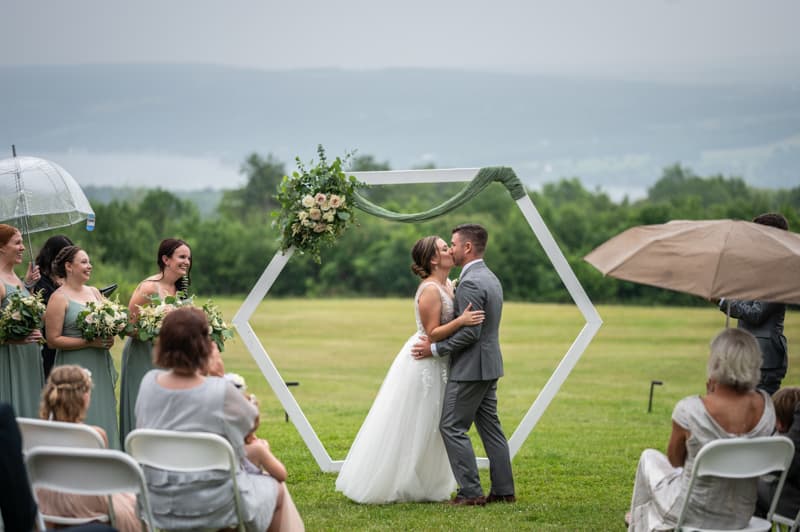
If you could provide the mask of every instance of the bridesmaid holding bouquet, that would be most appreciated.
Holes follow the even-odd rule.
[[[139,316],[140,308],[147,306],[156,298],[162,301],[168,296],[179,297],[186,297],[191,280],[190,275],[192,263],[190,247],[185,241],[169,237],[160,243],[157,256],[158,273],[147,278],[138,285],[131,297],[128,307],[130,322],[135,325]],[[153,343],[149,340],[143,341],[138,338],[138,331],[134,330],[125,342],[122,358],[120,397],[120,441],[124,443],[127,434],[136,427],[136,420],[134,411],[140,384],[144,375],[155,367],[152,360]]]
[[[39,343],[42,338],[40,330],[35,326],[29,333],[21,337],[14,337],[3,334],[3,338],[0,342],[0,402],[11,403],[17,416],[28,417],[37,417],[38,397],[44,382]],[[31,295],[27,287],[33,287],[39,276],[38,269],[29,265],[24,284],[14,271],[14,267],[22,262],[25,249],[21,233],[16,227],[0,223],[0,298],[3,310],[9,305],[13,297],[20,296],[27,298]]]
[[[51,296],[45,315],[45,325],[48,344],[56,349],[55,366],[72,364],[88,369],[94,383],[93,396],[85,420],[87,424],[96,425],[102,428],[108,436],[109,448],[119,449],[116,403],[114,391],[117,375],[109,349],[113,346],[114,337],[97,337],[91,340],[85,339],[78,318],[79,314],[88,309],[89,303],[102,304],[105,300],[97,288],[87,285],[92,271],[92,267],[88,254],[78,246],[67,246],[59,252],[54,262],[54,273],[65,281]]]

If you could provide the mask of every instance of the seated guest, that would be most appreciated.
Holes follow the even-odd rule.
[[[11,405],[6,403],[0,403],[0,476],[3,480],[0,484],[0,524],[4,525],[5,530],[34,530],[37,508],[31,492],[22,452],[22,439],[16,419],[16,415]]]
[[[772,397],[775,410],[776,420],[775,425],[777,432],[791,439],[795,446],[795,453],[786,478],[776,510],[777,513],[785,517],[794,518],[800,510],[800,387],[786,387],[778,390]],[[764,477],[759,481],[758,492],[757,515],[766,516],[774,495],[778,479],[775,475],[769,475]]]
[[[154,350],[155,364],[161,368],[150,371],[143,377],[135,408],[137,428],[215,433],[229,441],[241,463],[246,459],[244,440],[253,428],[259,412],[233,384],[220,377],[206,376],[214,342],[209,336],[209,326],[203,310],[192,307],[179,307],[165,317]],[[236,518],[232,485],[228,473],[221,471],[205,471],[198,473],[175,472],[144,467],[156,526],[160,528],[225,528],[235,524]],[[303,524],[284,484],[271,476],[249,473],[240,467],[237,478],[247,530],[303,530]]]
[[[90,404],[92,384],[90,373],[78,365],[63,365],[54,367],[42,392],[40,411],[41,419],[75,423],[83,423]],[[67,517],[90,517],[109,513],[107,497],[71,494],[42,489],[37,489],[37,495],[42,513]],[[132,494],[122,493],[111,496],[117,528],[121,531],[141,531],[142,525],[136,514],[136,497]],[[102,438],[107,446],[108,442],[106,432],[101,427],[91,426]]]
[[[284,465],[271,451],[267,440],[259,438],[256,433],[260,425],[260,415],[257,415],[253,429],[245,436],[245,447],[246,459],[242,461],[243,467],[251,473],[262,473],[270,475],[282,483],[287,477],[287,471]],[[243,377],[235,373],[224,373],[224,378],[229,381],[258,409],[259,403],[255,395],[247,393],[247,388]]]
[[[672,430],[666,454],[648,448],[642,453],[637,470],[628,522],[630,531],[645,531],[674,528],[683,504],[695,457],[703,446],[710,441],[727,438],[769,436],[774,430],[775,412],[768,393],[755,389],[760,379],[761,353],[755,338],[749,332],[739,329],[725,329],[714,338],[710,345],[705,396],[690,396],[678,402],[672,414]],[[725,529],[739,529],[746,526],[755,510],[757,479],[722,479],[710,477],[697,479],[687,511],[686,522],[699,527]]]

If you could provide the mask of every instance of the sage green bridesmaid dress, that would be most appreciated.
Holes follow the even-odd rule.
[[[109,441],[109,448],[120,449],[116,401],[114,390],[117,378],[117,373],[109,350],[92,347],[80,348],[82,349],[68,350],[56,349],[55,366],[72,364],[81,366],[91,372],[93,384],[90,404],[85,423],[99,426],[105,430]],[[69,300],[65,316],[62,334],[69,337],[82,338],[81,333],[77,326],[77,314],[86,308],[83,304],[75,301]]]
[[[140,384],[145,374],[155,368],[152,361],[152,351],[153,345],[151,341],[142,341],[132,337],[127,337],[123,350],[121,368],[120,403],[120,442],[124,445],[125,439],[128,433],[136,428],[135,406],[138,396]]]
[[[0,343],[0,402],[10,403],[14,409],[16,416],[38,418],[41,389],[44,383],[44,377],[40,347],[37,343],[25,344],[6,344]],[[20,291],[26,296],[31,295],[27,289],[4,283],[6,294],[1,303],[0,308],[4,307],[8,304],[9,296],[15,292]]]

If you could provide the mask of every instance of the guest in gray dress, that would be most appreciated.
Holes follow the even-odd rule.
[[[760,376],[761,354],[755,338],[747,330],[727,328],[711,342],[707,373],[707,394],[703,396],[690,396],[678,402],[672,414],[672,431],[666,454],[648,448],[642,453],[637,470],[629,517],[629,531],[648,531],[674,528],[685,498],[695,457],[706,443],[717,439],[768,436],[774,431],[775,411],[771,399],[765,391],[756,389]],[[744,528],[755,511],[758,479],[725,479],[706,477],[697,480],[686,516],[687,523],[698,527],[731,530]]]
[[[203,310],[192,307],[180,307],[165,316],[155,348],[155,364],[163,369],[149,371],[142,381],[135,409],[137,428],[214,433],[228,439],[241,463],[245,457],[244,439],[254,426],[258,411],[231,382],[219,377],[204,376],[214,345],[208,334],[209,326]],[[233,488],[227,471],[207,471],[197,473],[175,472],[146,467],[145,471],[156,527],[165,529],[186,528],[226,528],[236,523]],[[248,473],[241,467],[237,474],[237,481],[243,505],[247,530],[303,530],[303,524],[284,484],[267,474]]]

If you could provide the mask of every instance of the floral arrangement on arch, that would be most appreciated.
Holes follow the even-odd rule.
[[[123,338],[130,329],[128,314],[128,309],[121,305],[116,297],[114,300],[104,299],[100,301],[91,301],[87,303],[86,308],[77,314],[77,324],[83,338],[90,341],[99,338],[111,338],[118,335]]]
[[[319,145],[317,149],[318,162],[309,168],[296,157],[297,170],[290,176],[284,176],[276,197],[281,206],[281,210],[273,212],[274,224],[280,230],[282,252],[294,247],[303,253],[308,253],[317,263],[321,262],[320,254],[322,247],[332,245],[354,221],[354,211],[353,194],[357,188],[364,185],[353,176],[347,176],[342,167],[349,159],[352,154],[348,154],[343,160],[338,157],[329,165],[323,146]]]
[[[45,307],[40,291],[26,297],[20,290],[8,294],[8,302],[0,313],[0,343],[9,340],[21,340],[27,337],[36,329],[42,329]]]

